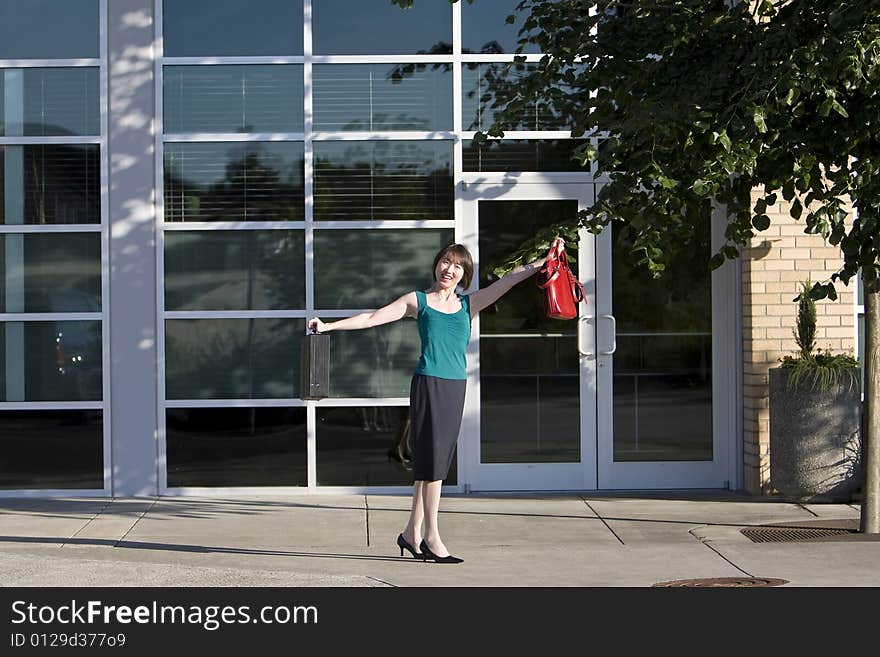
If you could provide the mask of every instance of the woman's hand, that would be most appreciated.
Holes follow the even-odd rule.
[[[316,317],[315,317],[308,320],[308,327],[311,331],[319,333],[326,332],[328,324],[326,324]]]
[[[560,251],[564,250],[565,244],[564,239],[560,236],[556,236],[552,243],[548,252],[548,257],[552,251],[556,248]]]

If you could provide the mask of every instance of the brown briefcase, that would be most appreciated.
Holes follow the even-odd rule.
[[[300,381],[300,399],[305,400],[317,400],[329,396],[329,381],[330,345],[329,334],[311,333],[304,337],[301,344]]]

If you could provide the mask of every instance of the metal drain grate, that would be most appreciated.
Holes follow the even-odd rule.
[[[747,537],[753,542],[759,543],[774,542],[785,542],[806,541],[830,537],[847,535],[855,532],[847,528],[816,528],[792,526],[757,526],[740,529],[741,533]]]
[[[755,577],[720,577],[716,578],[707,578],[676,580],[657,583],[652,587],[767,587],[784,585],[789,581],[777,578]]]

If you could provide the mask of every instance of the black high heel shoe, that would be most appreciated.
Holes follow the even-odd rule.
[[[402,558],[404,549],[408,550],[412,554],[413,558],[425,560],[425,556],[423,553],[417,552],[413,546],[407,542],[402,533],[397,536],[397,544],[400,549],[400,555]]]
[[[451,564],[462,563],[463,559],[451,555],[451,554],[444,557],[439,557],[430,550],[424,540],[422,540],[419,547],[425,560],[431,560],[437,563],[446,563]]]

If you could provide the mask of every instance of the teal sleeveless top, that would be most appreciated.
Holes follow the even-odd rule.
[[[415,374],[447,379],[466,379],[466,352],[471,330],[470,302],[468,295],[457,295],[461,303],[461,309],[454,313],[444,313],[428,306],[425,292],[417,290],[418,313],[417,317],[421,346],[421,354]]]

